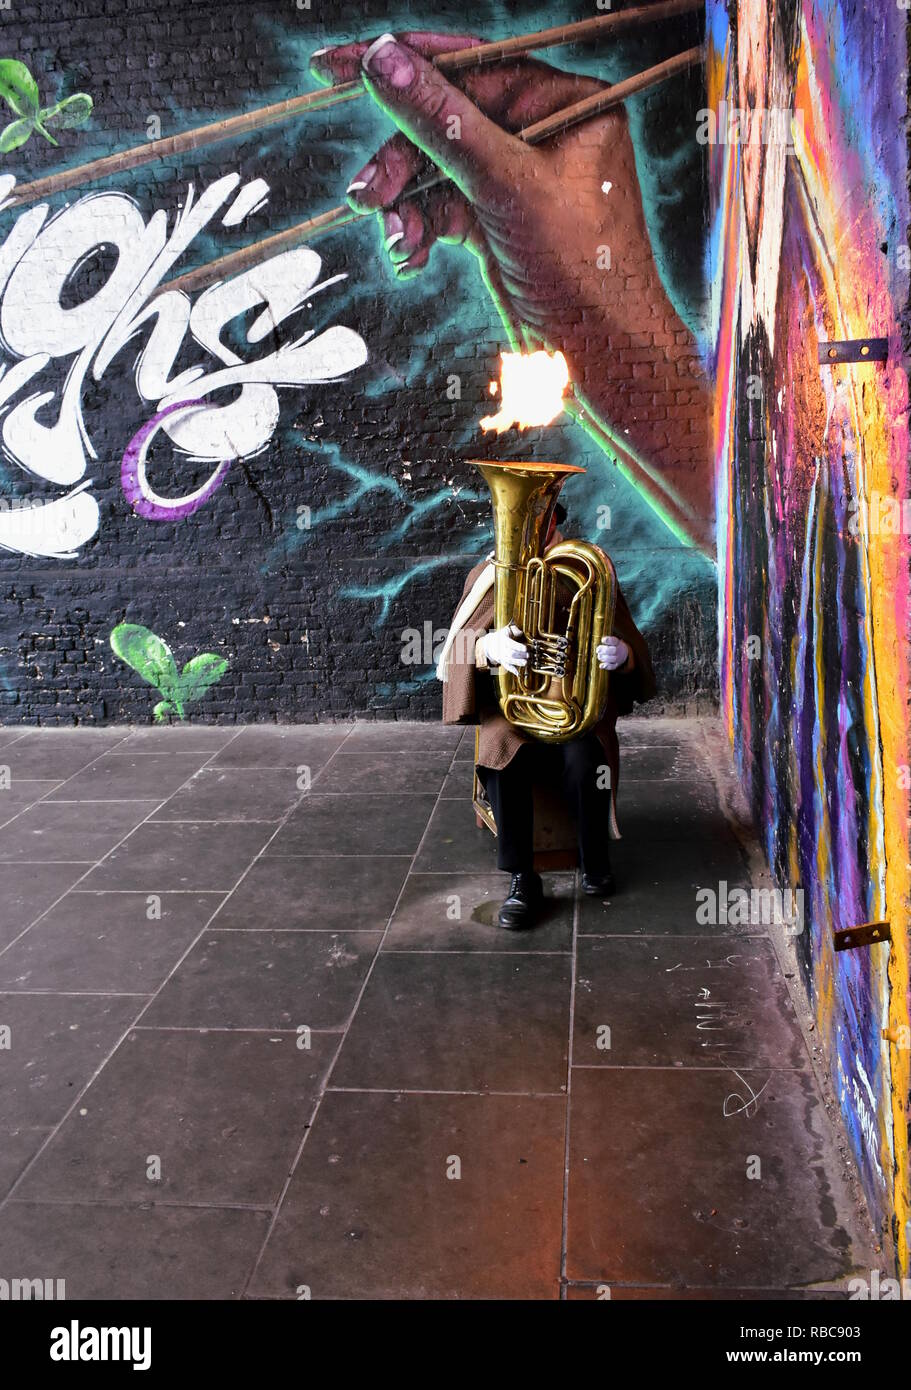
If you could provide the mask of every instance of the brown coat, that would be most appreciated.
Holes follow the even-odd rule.
[[[477,670],[474,663],[474,647],[476,639],[492,628],[494,623],[494,595],[492,587],[482,598],[461,633],[450,654],[447,679],[443,687],[443,723],[480,726],[478,762],[480,766],[497,769],[506,767],[521,745],[532,740],[508,722],[499,710],[494,676],[488,671]],[[604,716],[593,730],[602,743],[612,774],[612,786],[616,789],[619,782],[619,749],[615,726],[617,717],[630,712],[635,702],[644,703],[655,695],[656,685],[647,645],[634,623],[618,584],[613,632],[632,649],[635,665],[627,674],[611,673]],[[484,568],[486,560],[475,566],[467,576],[460,604]]]

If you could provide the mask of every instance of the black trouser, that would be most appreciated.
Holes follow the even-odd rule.
[[[611,793],[606,754],[598,736],[591,734],[559,745],[530,742],[520,748],[506,767],[500,770],[479,767],[478,772],[487,794],[497,826],[497,867],[511,873],[531,871],[533,866],[533,786],[544,774],[561,774],[569,808],[577,822],[579,851],[583,872],[601,877],[609,871],[608,831]]]

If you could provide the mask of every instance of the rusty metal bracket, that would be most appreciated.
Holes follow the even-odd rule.
[[[823,342],[818,343],[818,359],[820,364],[831,366],[843,363],[884,362],[888,360],[888,338],[867,338],[865,339]]]
[[[863,948],[880,942],[891,941],[891,928],[889,922],[873,922],[835,931],[834,938],[835,950],[839,951]]]

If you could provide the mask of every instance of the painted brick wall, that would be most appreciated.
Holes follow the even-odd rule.
[[[6,373],[33,359],[0,405],[0,717],[5,722],[148,721],[161,693],[111,650],[111,633],[122,623],[141,625],[169,645],[178,667],[204,652],[228,662],[225,671],[185,712],[191,719],[308,721],[356,714],[388,718],[437,718],[440,701],[429,660],[403,665],[403,632],[411,627],[437,635],[448,621],[467,570],[490,545],[487,493],[463,460],[485,449],[478,427],[507,339],[472,256],[459,246],[436,246],[426,272],[398,284],[373,217],[311,245],[322,261],[319,279],[344,276],[252,344],[245,336],[263,308],[240,306],[219,337],[242,363],[257,362],[304,335],[343,324],[365,344],[366,361],[339,380],[279,386],[274,422],[268,399],[251,395],[245,441],[207,502],[176,520],[137,515],[122,479],[124,454],[162,400],[136,383],[153,324],[142,326],[99,370],[97,351],[83,367],[49,327],[60,306],[39,272],[4,283],[0,327]],[[45,107],[81,91],[93,97],[92,118],[51,145],[38,132],[0,156],[0,173],[24,182],[310,90],[309,55],[320,46],[394,27],[460,32],[465,8],[436,0],[424,7],[363,4],[356,15],[335,0],[230,3],[114,0],[15,1],[0,13],[0,54],[26,63]],[[694,140],[694,113],[704,102],[701,73],[693,73],[629,104],[640,190],[655,258],[642,265],[616,245],[605,296],[622,304],[654,282],[657,308],[630,334],[618,330],[603,347],[613,366],[617,431],[649,421],[644,453],[678,480],[704,467],[709,451],[700,348],[704,327],[701,256],[704,221],[704,151]],[[127,198],[143,224],[164,217],[171,233],[179,209],[230,174],[241,181],[164,280],[263,239],[342,201],[348,181],[393,129],[388,116],[367,99],[53,194],[46,201],[48,219],[95,193]],[[711,705],[716,684],[715,570],[665,525],[600,445],[567,419],[504,444],[506,456],[563,459],[588,466],[586,478],[567,491],[572,533],[596,539],[610,551],[634,612],[653,644],[664,707]],[[554,51],[564,70],[614,80],[699,40],[700,15],[633,40]],[[145,493],[183,500],[207,483],[221,456],[183,451],[161,430],[149,449]],[[60,302],[70,311],[99,302],[135,252],[126,234],[118,257],[99,213],[99,244],[68,276]],[[69,498],[80,489],[81,526],[57,555],[29,553],[10,509]],[[569,4],[484,5],[471,9],[476,32],[497,37],[579,17]],[[217,357],[186,328],[178,338],[171,374],[217,371]],[[267,184],[266,198],[233,227],[220,220],[240,191],[257,179]],[[9,249],[29,210],[3,209],[0,245]],[[206,395],[210,405],[229,406],[242,389],[231,383]],[[41,392],[48,395],[29,424],[27,400]],[[83,379],[72,400],[62,396],[77,369]],[[666,289],[674,314],[657,304]]]

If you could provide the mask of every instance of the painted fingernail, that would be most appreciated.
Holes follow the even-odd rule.
[[[393,35],[387,33],[381,36],[370,46],[363,56],[362,64],[366,72],[395,89],[403,89],[409,86],[414,79],[415,71],[413,63],[406,50],[398,44]]]
[[[371,162],[360,171],[349,185],[346,191],[348,193],[356,192],[368,187],[376,173],[377,167],[376,162]]]
[[[403,221],[397,213],[391,212],[384,215],[383,221],[385,240],[385,247],[387,251],[404,238],[405,232]]]

